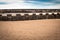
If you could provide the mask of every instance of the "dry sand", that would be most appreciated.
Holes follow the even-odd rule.
[[[0,40],[60,40],[60,19],[52,19],[50,20],[39,20],[25,21],[0,21]]]

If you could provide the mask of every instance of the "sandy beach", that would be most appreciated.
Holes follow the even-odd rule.
[[[47,19],[45,20],[36,20],[22,21],[0,21],[0,40],[60,40],[60,19]]]

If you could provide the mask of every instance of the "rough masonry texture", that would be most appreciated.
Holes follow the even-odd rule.
[[[60,9],[0,9],[0,21],[12,21],[25,20],[34,20],[47,19],[60,19]]]

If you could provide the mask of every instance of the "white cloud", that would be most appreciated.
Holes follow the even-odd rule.
[[[60,4],[56,4],[48,2],[36,2],[37,4],[33,4],[36,3],[33,1],[30,2],[32,3],[28,3],[24,1],[26,0],[17,0],[19,1],[15,0],[11,1],[10,0],[7,2],[11,2],[9,4],[1,5],[0,4],[0,9],[60,9],[59,5],[60,7]],[[0,1],[5,1],[3,0],[2,0]],[[6,0],[6,1],[7,1],[8,0]],[[15,1],[16,1],[16,2],[15,3]]]
[[[56,3],[49,2],[45,2],[33,1],[31,1],[27,2],[32,4],[39,5],[54,5]]]
[[[0,0],[0,2],[4,2],[11,3],[20,2],[24,2],[24,0]]]
[[[37,5],[38,6],[26,3],[14,3],[14,4],[2,5],[0,5],[0,9],[60,9],[59,5],[60,6],[60,4],[58,5],[49,6],[45,6]]]

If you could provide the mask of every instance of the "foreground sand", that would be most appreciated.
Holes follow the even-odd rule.
[[[60,40],[60,19],[54,19],[50,20],[39,20],[25,21],[5,21],[7,22],[3,21],[0,21],[0,40]]]

